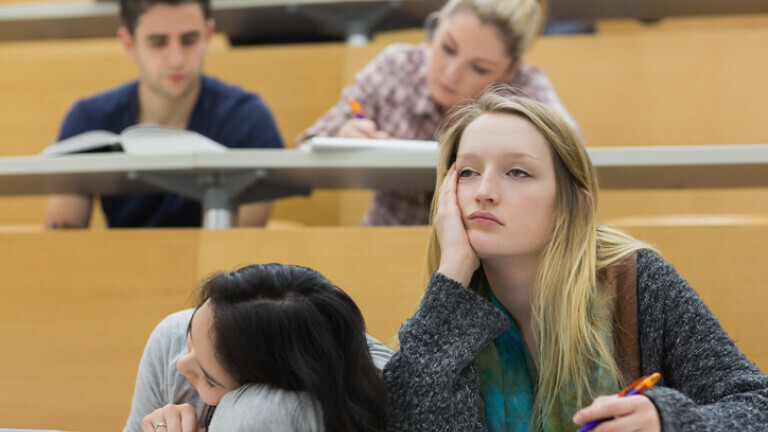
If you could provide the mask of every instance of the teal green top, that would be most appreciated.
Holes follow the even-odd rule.
[[[477,361],[479,375],[480,395],[483,403],[486,427],[489,432],[522,432],[538,430],[545,432],[575,431],[579,427],[572,422],[572,417],[580,407],[577,402],[575,388],[571,387],[568,391],[561,392],[556,403],[549,412],[542,415],[540,427],[534,427],[532,417],[538,379],[538,365],[534,362],[523,337],[513,318],[495,296],[489,286],[485,288],[490,302],[508,318],[511,325],[480,352]],[[597,367],[591,375],[599,394],[610,394],[616,391],[609,376],[602,367]],[[603,319],[599,319],[598,325],[603,336],[610,340],[610,324]]]

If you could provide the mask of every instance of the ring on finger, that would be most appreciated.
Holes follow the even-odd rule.
[[[155,432],[159,429],[157,428],[163,427],[167,429],[167,424],[158,422],[154,426],[154,430]]]

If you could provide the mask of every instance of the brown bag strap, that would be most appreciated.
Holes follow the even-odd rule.
[[[637,287],[637,253],[634,253],[608,268],[605,274],[605,284],[613,296],[613,337],[616,362],[626,382],[631,382],[641,376],[639,340]]]

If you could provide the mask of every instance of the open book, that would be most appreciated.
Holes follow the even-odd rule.
[[[304,146],[304,149],[315,152],[361,150],[373,150],[424,151],[437,151],[437,143],[433,141],[408,140],[394,139],[372,139],[352,138],[330,137],[318,137],[311,138],[310,142]]]
[[[121,151],[130,154],[158,154],[204,152],[217,152],[226,151],[226,147],[198,133],[192,131],[150,124],[138,124],[125,129],[119,134],[104,130],[96,130],[85,132],[47,146],[39,155],[46,156],[53,156],[65,154],[98,152]]]

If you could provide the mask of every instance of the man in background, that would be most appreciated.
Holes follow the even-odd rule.
[[[60,130],[59,141],[87,131],[101,129],[119,133],[131,125],[144,123],[161,125],[194,131],[230,148],[260,148],[284,146],[271,113],[258,96],[228,85],[203,74],[203,65],[215,27],[210,8],[210,0],[120,0],[122,26],[118,31],[118,37],[127,54],[138,65],[139,79],[76,102],[69,111]],[[200,204],[171,193],[156,194],[101,196],[101,204],[110,227],[177,227],[202,225]],[[56,195],[50,198],[44,220],[48,227],[88,227],[92,211],[92,197],[88,195]],[[269,216],[271,202],[240,205],[237,223],[241,226],[264,226]]]

